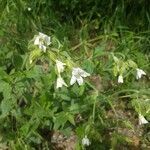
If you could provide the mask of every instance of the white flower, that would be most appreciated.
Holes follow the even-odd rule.
[[[31,11],[31,9],[32,8],[28,7],[28,11]]]
[[[149,122],[144,118],[144,115],[143,117],[140,113],[139,116],[139,125],[146,124]]]
[[[123,83],[123,77],[124,76],[120,75],[118,77],[118,83]]]
[[[72,76],[70,81],[70,85],[72,85],[77,81],[79,85],[82,85],[83,83],[83,77],[91,76],[90,75],[90,74],[79,68],[73,68],[72,72]]]
[[[67,64],[60,62],[62,61],[56,60],[56,66],[59,74],[64,71],[64,65],[65,65]]]
[[[61,76],[60,75],[57,79],[56,87],[57,89],[62,87],[63,85],[67,87],[67,85]]]
[[[143,76],[141,75],[146,75],[146,73],[141,69],[137,68],[136,71],[137,71],[136,78],[137,80],[141,78]]]
[[[43,49],[43,52],[46,52],[46,46],[42,45],[39,45],[39,47],[42,51]]]
[[[44,34],[40,32],[39,31],[39,35],[36,35],[35,38],[34,45],[38,45],[40,49],[44,51],[45,53],[46,51],[46,46],[50,45],[51,44],[50,37],[45,34]]]
[[[85,136],[82,140],[82,145],[85,146],[89,146],[90,144],[90,142],[86,135]]]

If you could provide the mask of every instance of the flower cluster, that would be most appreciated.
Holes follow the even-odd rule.
[[[65,81],[62,76],[62,74],[67,66],[67,64],[55,58],[53,59],[52,59],[55,63],[57,74],[56,72],[57,76],[56,85],[56,89],[62,88],[63,86],[68,87],[67,83]],[[70,81],[70,85],[76,84],[77,82],[80,87],[84,82],[84,78],[89,76],[91,75],[82,69],[78,67],[72,67],[72,73]],[[46,52],[47,46],[49,46],[51,43],[51,38],[48,36],[40,32],[39,31],[39,35],[36,35],[34,38],[34,45],[36,45],[44,52]],[[128,68],[128,67],[120,67],[119,64],[120,64],[118,59],[114,55],[114,59],[116,63],[117,61],[116,77],[118,74],[118,83],[124,83],[123,74]],[[142,78],[143,75],[147,75],[146,74],[142,69],[137,68],[137,64],[136,66],[135,63],[130,60],[129,62],[135,67],[132,67],[132,68],[136,69],[136,75],[135,75],[137,80]],[[83,146],[89,146],[91,143],[86,134],[82,139],[82,141],[81,141]],[[148,122],[144,117],[143,115],[139,114],[139,125],[145,124],[149,123]],[[31,58],[31,62],[32,64],[32,60]],[[128,66],[130,67],[132,66]]]
[[[72,76],[70,81],[70,85],[76,84],[74,83],[76,82],[80,85],[84,84],[83,83],[83,78],[86,77],[90,76],[91,75],[80,68],[73,68],[72,71]],[[60,62],[62,61],[56,60],[56,65],[58,73],[57,84],[56,83],[56,88],[59,88],[63,86],[63,85],[67,87],[67,85],[61,76],[61,75],[60,73],[64,71],[64,66],[67,64]]]
[[[34,39],[36,39],[34,41],[34,45],[38,45],[39,46],[39,50],[40,49],[44,52],[46,52],[47,45],[48,47],[51,43],[51,38],[45,34],[44,34],[40,32],[39,31],[39,35],[36,35]]]
[[[84,84],[83,83],[83,78],[86,77],[90,76],[91,75],[80,68],[78,67],[76,68],[72,68],[72,76],[70,81],[70,85],[72,85],[76,82],[80,85]],[[51,43],[51,38],[45,34],[44,34],[40,32],[39,33],[39,34],[34,37],[34,45],[38,45],[39,49],[40,49],[44,52],[46,52],[47,46],[49,46]],[[62,71],[63,73],[66,65],[66,64],[56,59],[55,61],[57,70],[57,74],[56,89],[61,88],[63,86],[69,87],[68,86],[64,80],[61,75]],[[30,65],[32,62],[32,58],[30,61]]]
[[[141,78],[142,78],[143,75],[147,75],[146,74],[142,69],[137,68],[136,71],[136,78],[137,80]],[[124,76],[120,75],[118,77],[118,83],[123,83],[124,81],[123,82],[123,77]]]
[[[113,69],[115,77],[116,76],[118,76],[118,83],[124,83],[124,79],[123,75],[126,71],[131,69],[131,68],[135,70],[136,71],[135,75],[137,80],[141,78],[142,78],[143,75],[147,75],[146,74],[142,69],[139,69],[136,63],[130,59],[129,59],[125,61],[121,58],[120,59],[115,56],[114,55],[112,52],[112,56],[114,61],[114,65]]]

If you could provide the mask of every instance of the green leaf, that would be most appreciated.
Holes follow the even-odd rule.
[[[9,78],[8,74],[1,68],[0,69],[0,79],[7,78]]]
[[[29,62],[30,64],[35,60],[41,56],[42,52],[40,49],[36,49],[32,51],[31,52],[29,58]]]
[[[67,114],[67,118],[69,122],[73,125],[75,125],[74,116],[71,114],[67,113],[66,116]]]
[[[70,111],[75,113],[79,113],[79,107],[80,109],[79,104],[71,104],[71,106],[69,108]]]
[[[90,73],[91,75],[93,72],[95,67],[94,63],[90,60],[86,60],[82,63],[84,64],[82,65],[86,72]]]
[[[115,63],[119,63],[119,59],[115,56],[113,54],[113,58]]]
[[[75,96],[79,97],[83,95],[85,88],[84,86],[86,85],[77,86],[79,85],[75,84],[74,84],[71,90],[71,91]]]
[[[119,69],[117,65],[116,64],[113,68],[113,72],[114,76],[117,76],[119,72]]]
[[[136,69],[137,68],[137,64],[133,61],[132,60],[128,60],[127,63],[129,67]]]
[[[7,116],[10,111],[11,111],[14,106],[14,101],[15,103],[14,99],[3,99],[1,103],[0,108],[2,112],[1,118],[2,117],[3,117]]]
[[[3,94],[4,99],[10,99],[11,97],[11,93],[12,89],[9,83],[6,82],[2,80],[0,82],[1,87],[0,85],[0,92],[4,93]]]
[[[16,69],[21,69],[23,62],[23,60],[21,56],[17,54],[14,54],[13,57],[13,65],[14,65]]]
[[[41,77],[43,73],[42,70],[41,66],[36,65],[31,69],[33,70],[26,71],[26,77],[28,78],[32,78],[36,79]]]
[[[94,57],[102,56],[104,54],[105,46],[99,46],[95,48],[94,53]]]
[[[70,101],[70,97],[65,94],[58,94],[61,99],[68,101]]]
[[[52,43],[53,47],[57,48],[58,50],[62,45],[57,38],[53,36],[52,39]]]
[[[55,118],[54,116],[54,130],[58,130],[61,126],[62,129],[67,121],[66,113],[64,112],[60,112],[62,113],[57,114]]]
[[[63,128],[67,121],[68,121],[72,124],[75,125],[74,116],[73,115],[68,113],[69,112],[65,113],[67,112],[61,112],[57,114],[55,118],[54,116],[54,129],[57,130],[60,128],[62,128],[63,130]]]

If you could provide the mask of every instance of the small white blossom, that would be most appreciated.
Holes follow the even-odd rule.
[[[32,60],[31,58],[29,62],[31,65],[33,61]]]
[[[118,83],[123,83],[123,77],[124,76],[120,75],[118,77]]]
[[[42,45],[39,45],[39,47],[42,51],[43,49],[43,52],[46,52],[46,46]]]
[[[139,116],[139,125],[146,124],[149,122],[144,118],[144,115],[143,117],[140,113]]]
[[[38,45],[40,49],[44,51],[45,53],[46,51],[46,46],[50,45],[51,44],[50,37],[45,34],[44,34],[40,32],[39,31],[39,35],[36,35],[35,38],[34,45]]]
[[[136,78],[137,80],[141,78],[143,76],[141,75],[146,75],[146,73],[141,69],[137,68],[136,71],[137,71]]]
[[[82,145],[85,146],[89,146],[90,144],[90,142],[86,135],[85,136],[82,140]]]
[[[62,87],[63,85],[67,87],[67,85],[61,76],[60,75],[57,79],[56,86],[57,89]]]
[[[81,85],[83,84],[83,77],[86,77],[91,75],[80,68],[73,68],[72,72],[72,76],[70,81],[70,85],[72,85],[77,81],[78,84]]]
[[[64,71],[64,66],[67,64],[60,62],[62,61],[56,60],[56,66],[59,74]]]
[[[32,8],[28,7],[28,11],[31,11],[31,9]]]

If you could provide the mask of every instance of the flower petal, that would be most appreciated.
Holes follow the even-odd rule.
[[[137,68],[136,70],[137,70],[136,78],[137,80],[141,78],[142,77],[140,69]]]
[[[40,43],[39,36],[36,36],[35,38],[34,45],[39,45]]]
[[[141,75],[146,75],[146,73],[141,69],[137,68],[136,71],[137,71],[136,76],[136,78],[137,80],[141,78],[143,76]]]
[[[72,74],[76,76],[80,76],[85,77],[90,76],[90,74],[78,67],[79,68],[73,68]]]
[[[41,44],[40,43],[39,47],[42,51],[43,49],[43,52],[46,52],[46,46],[45,46]]]
[[[46,45],[50,45],[51,44],[50,37],[43,33],[39,32],[39,37],[43,40]]]
[[[56,66],[59,74],[60,73],[64,71],[64,65],[65,65],[67,64],[60,62],[62,61],[56,60]]]
[[[140,71],[142,75],[146,75],[146,74],[141,68]]]
[[[85,146],[89,146],[90,144],[90,142],[88,138],[87,137],[86,135],[82,140],[82,145]]]
[[[136,78],[137,80],[140,79],[139,75],[137,74],[136,73]]]
[[[46,39],[44,40],[47,45],[50,45],[51,43],[50,38],[51,37],[47,36],[43,39]]]
[[[77,80],[75,76],[73,74],[70,81],[70,85],[73,85],[76,81]]]
[[[73,68],[72,71],[72,75],[76,75],[74,76],[78,75],[78,68]]]
[[[145,117],[140,114],[139,115],[139,125],[150,123],[144,118]]]
[[[91,75],[85,71],[81,69],[80,70],[80,75],[83,77],[87,77]]]
[[[57,79],[56,89],[57,87],[57,89],[63,86],[63,85],[67,87],[67,85],[61,76],[60,75]]]
[[[123,77],[124,76],[120,75],[118,77],[118,83],[123,83]]]
[[[39,36],[44,39],[47,35],[41,32],[39,32]]]
[[[83,83],[83,78],[81,76],[77,78],[76,79],[79,85],[82,85]]]

